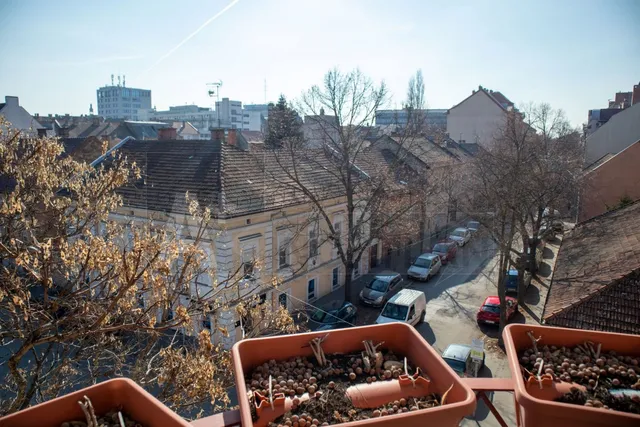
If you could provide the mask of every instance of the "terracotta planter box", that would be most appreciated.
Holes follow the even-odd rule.
[[[399,414],[339,424],[346,426],[361,426],[365,425],[388,426],[402,425],[403,427],[431,425],[436,426],[458,426],[462,418],[473,413],[476,405],[475,394],[448,366],[435,351],[412,326],[402,323],[383,324],[326,331],[243,340],[235,344],[232,351],[237,391],[239,397],[240,413],[243,427],[253,426],[245,381],[245,374],[256,366],[271,359],[280,360],[301,356],[313,357],[313,352],[308,344],[311,339],[328,335],[321,346],[326,355],[363,351],[363,340],[371,340],[376,343],[384,341],[382,348],[404,355],[412,362],[413,366],[417,366],[430,378],[429,390],[442,396],[453,383],[453,387],[447,396],[446,405]],[[394,386],[388,385],[384,392],[394,391]],[[402,385],[397,385],[396,390],[402,389]],[[395,400],[392,395],[388,401]],[[384,386],[381,381],[377,385]]]
[[[86,419],[78,403],[85,395],[89,397],[94,407],[97,417],[120,406],[133,419],[148,427],[190,427],[189,423],[170,410],[159,401],[131,380],[126,378],[119,378],[106,381],[40,404],[0,419],[0,426],[5,427],[22,427],[29,426],[50,427],[59,427],[64,421],[82,421]]]
[[[603,352],[613,350],[621,354],[632,356],[640,355],[640,336],[592,331],[521,324],[508,325],[504,330],[503,336],[510,367],[514,381],[515,397],[522,427],[561,426],[565,427],[632,426],[640,426],[640,415],[564,403],[541,399],[533,396],[529,393],[522,375],[519,362],[518,353],[532,346],[531,340],[526,333],[531,330],[536,338],[542,336],[537,346],[550,345],[571,347],[589,341],[601,343]]]

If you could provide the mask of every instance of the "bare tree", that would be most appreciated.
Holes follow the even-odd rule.
[[[0,123],[0,174],[4,186],[0,202],[0,340],[3,350],[0,357],[3,380],[0,390],[0,413],[10,413],[70,391],[114,376],[127,375],[143,385],[173,408],[183,412],[204,402],[229,403],[225,392],[231,383],[228,352],[212,343],[209,329],[194,330],[194,324],[209,315],[238,306],[250,311],[256,306],[251,297],[231,299],[241,274],[235,274],[223,283],[216,283],[208,292],[193,292],[195,278],[202,273],[215,277],[215,272],[205,266],[201,242],[211,231],[214,220],[207,209],[188,199],[190,213],[198,227],[188,242],[172,230],[149,223],[127,230],[123,225],[110,221],[109,216],[122,202],[115,190],[140,176],[136,166],[114,155],[107,166],[92,167],[61,155],[64,147],[55,139],[29,137],[7,127],[5,122]],[[285,310],[277,310],[258,320],[290,331],[293,325]],[[194,332],[191,338],[178,331]]]
[[[335,69],[326,73],[323,86],[314,86],[303,95],[298,105],[298,111],[305,115],[305,138],[303,142],[292,140],[270,153],[278,167],[272,170],[265,166],[261,169],[273,182],[298,194],[312,207],[313,212],[309,218],[310,222],[318,224],[318,232],[323,235],[319,241],[328,241],[333,245],[345,269],[345,299],[350,300],[352,296],[351,287],[353,272],[375,239],[389,238],[391,234],[417,235],[419,221],[414,217],[424,203],[424,192],[428,187],[421,176],[414,171],[407,161],[408,152],[403,148],[412,138],[404,137],[384,147],[393,155],[384,158],[380,154],[382,140],[372,126],[376,112],[386,101],[388,95],[385,83],[375,84],[358,70],[345,73]],[[345,205],[346,227],[342,230],[336,229],[328,201],[338,199]],[[410,103],[422,102],[423,96],[417,92],[424,89],[419,74],[411,93]],[[410,104],[407,108],[411,112],[421,106]],[[315,179],[309,179],[310,171],[314,171]]]

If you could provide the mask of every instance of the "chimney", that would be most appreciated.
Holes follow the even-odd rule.
[[[222,128],[211,128],[211,139],[215,141],[224,141],[224,129]]]
[[[100,125],[100,118],[96,116],[92,117],[92,125],[97,127],[98,126]]]
[[[16,96],[5,96],[5,103],[9,106],[19,107],[19,98]]]
[[[227,140],[227,144],[231,146],[236,146],[237,142],[237,130],[235,129],[229,129],[228,131]]]
[[[171,127],[166,127],[158,129],[158,140],[167,141],[172,140],[176,140],[177,138],[177,132],[175,128]]]
[[[631,105],[636,105],[634,104],[640,103],[640,82],[638,85],[634,85],[633,87],[632,96]]]

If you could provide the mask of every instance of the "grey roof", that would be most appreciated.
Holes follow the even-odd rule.
[[[405,288],[390,298],[388,302],[399,305],[408,305],[412,303],[422,295],[424,295],[423,291],[419,291],[414,289],[409,289]]]
[[[442,358],[452,359],[465,362],[468,358],[471,351],[471,347],[467,345],[459,344],[450,344],[445,350],[442,354]]]

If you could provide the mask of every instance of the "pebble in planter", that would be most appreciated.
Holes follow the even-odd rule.
[[[100,417],[96,416],[91,400],[85,395],[83,401],[78,402],[86,418],[86,421],[70,421],[61,423],[60,427],[143,427],[142,425],[134,420],[130,419],[126,413],[117,410],[111,411]]]
[[[253,369],[245,380],[251,397],[255,425],[310,427],[385,416],[438,406],[445,403],[445,398],[428,392],[429,380],[421,376],[418,369],[413,369],[405,358],[401,359],[392,352],[378,349],[384,344],[363,341],[364,349],[361,353],[325,355],[322,349],[323,338],[314,338],[309,344],[313,350],[314,358],[296,357],[281,361],[271,360]],[[351,396],[360,396],[371,391],[366,405]],[[408,396],[394,399],[394,393],[402,392]],[[356,388],[357,393],[349,392]]]
[[[525,377],[530,387],[544,388],[545,381],[549,384],[570,384],[569,389],[555,399],[560,402],[632,413],[640,415],[640,358],[619,354],[614,351],[602,351],[602,345],[588,341],[573,347],[546,346],[538,347],[538,339],[530,332],[528,333],[533,345],[518,355]]]

